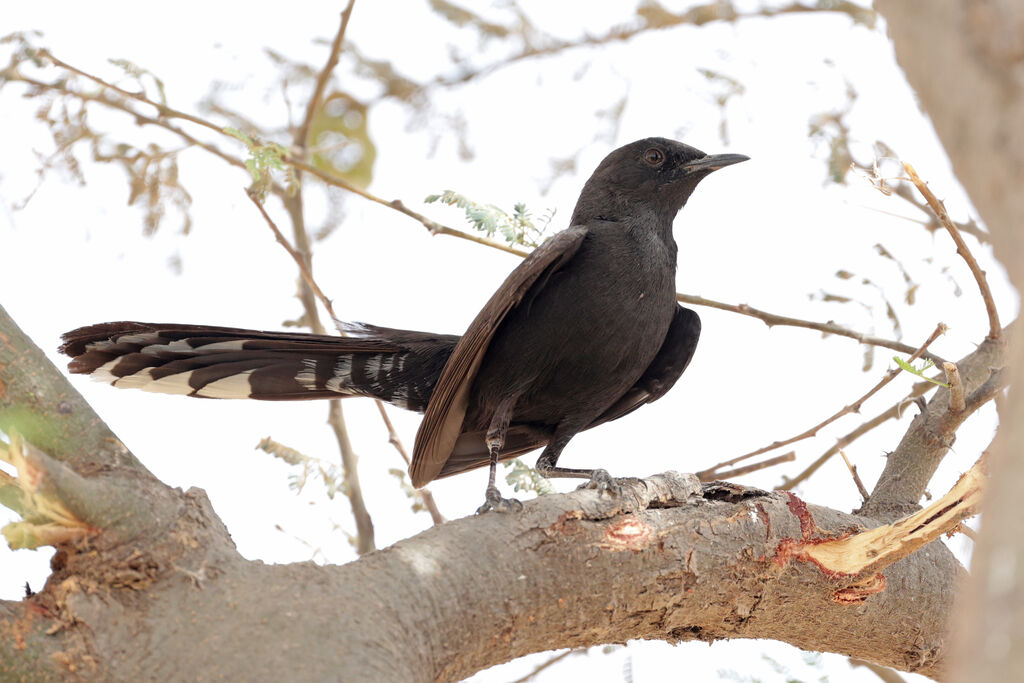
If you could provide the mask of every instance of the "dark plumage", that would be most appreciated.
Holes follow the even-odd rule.
[[[647,138],[619,148],[605,158],[583,188],[568,228],[545,242],[516,267],[461,337],[351,324],[344,337],[199,326],[123,322],[94,325],[65,333],[61,351],[72,357],[69,369],[119,386],[202,397],[283,400],[369,396],[426,414],[416,438],[410,473],[416,487],[437,478],[490,464],[490,480],[484,509],[509,507],[493,485],[496,462],[545,445],[537,469],[546,476],[586,477],[602,488],[616,487],[604,470],[576,470],[556,466],[561,450],[576,433],[621,416],[665,394],[680,376],[692,357],[701,328],[696,313],[675,304],[676,247],[671,224],[699,181],[712,171],[748,159],[740,155],[707,155],[692,147],[664,138]]]

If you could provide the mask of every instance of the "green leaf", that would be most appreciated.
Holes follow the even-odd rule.
[[[930,360],[926,360],[923,366],[919,369],[915,367],[911,364],[903,360],[897,356],[892,356],[895,363],[903,370],[920,377],[923,379],[936,385],[948,388],[950,384],[925,376],[923,373],[934,366],[934,362]]]

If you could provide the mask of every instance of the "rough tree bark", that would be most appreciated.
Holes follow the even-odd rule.
[[[94,679],[173,675],[187,680],[250,675],[312,680],[327,676],[351,680],[457,680],[482,668],[535,651],[648,637],[671,641],[747,637],[779,639],[807,649],[840,652],[903,669],[936,675],[944,658],[945,624],[960,566],[942,544],[935,543],[884,570],[885,582],[859,592],[863,577],[834,577],[792,550],[797,546],[878,525],[879,520],[806,505],[790,494],[716,485],[702,489],[692,477],[669,474],[635,482],[620,499],[583,491],[531,501],[521,516],[488,515],[448,523],[342,567],[321,567],[311,563],[270,566],[242,559],[201,491],[182,492],[160,484],[133,459],[0,308],[0,414],[31,406],[38,418],[33,436],[48,447],[49,456],[25,446],[33,490],[65,503],[69,513],[92,532],[60,543],[53,574],[39,595],[0,605],[0,678],[34,675]],[[959,363],[969,391],[977,386],[978,367],[1000,362],[985,345]],[[87,458],[72,423],[81,420],[102,435],[98,449]],[[21,434],[27,421],[4,419],[4,430]],[[913,424],[927,425],[928,408]]]
[[[915,0],[879,0],[876,5],[886,18],[897,57],[943,143],[957,174],[991,233],[996,252],[1019,291],[1024,284],[1024,158],[1024,20],[1024,5],[1018,0]],[[973,560],[973,579],[956,612],[957,663],[952,679],[972,682],[1024,680],[1024,537],[1020,533],[1020,492],[1024,490],[1024,460],[1020,456],[1024,433],[1024,396],[1012,391],[1000,413],[1000,431],[992,450],[991,467],[994,474],[985,509],[982,535]],[[1018,387],[1024,380],[1024,343],[1017,343],[1007,359]]]

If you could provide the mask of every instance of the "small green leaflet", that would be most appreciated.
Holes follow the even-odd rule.
[[[924,364],[920,369],[916,368],[911,364],[903,360],[897,356],[893,356],[893,359],[902,370],[906,371],[918,376],[927,381],[940,386],[948,388],[950,384],[925,376],[923,373],[934,366],[934,362],[930,360],[925,360]]]

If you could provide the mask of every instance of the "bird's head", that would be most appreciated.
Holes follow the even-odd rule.
[[[686,202],[699,181],[715,170],[747,160],[747,156],[736,154],[709,155],[691,146],[667,138],[651,137],[628,144],[617,149],[604,158],[585,185],[573,213],[572,224],[581,224],[591,220],[622,220],[627,218],[653,214],[670,222]]]

